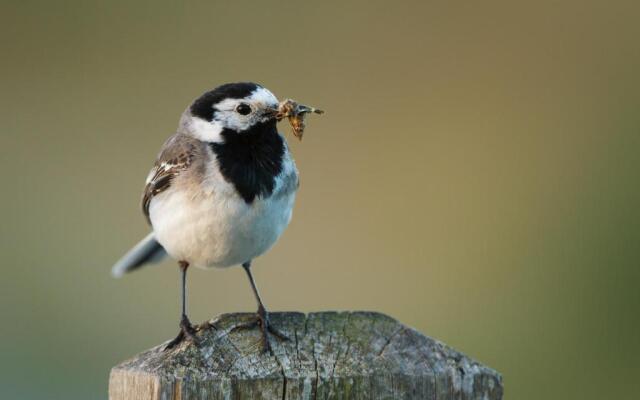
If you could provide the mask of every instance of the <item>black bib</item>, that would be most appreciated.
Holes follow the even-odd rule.
[[[239,195],[250,205],[256,197],[267,197],[271,195],[275,186],[275,178],[282,172],[282,165],[285,148],[282,137],[278,134],[275,121],[267,121],[269,122],[256,124],[248,130],[242,132],[226,129],[221,132],[223,143],[208,143],[216,157],[222,174],[227,181],[233,184]]]

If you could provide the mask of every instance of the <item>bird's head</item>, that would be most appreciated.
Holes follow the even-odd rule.
[[[182,116],[180,124],[181,130],[201,140],[213,143],[222,141],[223,132],[240,134],[250,131],[256,127],[274,129],[277,122],[278,100],[269,90],[257,84],[249,82],[225,84],[205,93],[195,100]]]

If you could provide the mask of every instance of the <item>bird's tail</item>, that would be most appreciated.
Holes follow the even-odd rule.
[[[112,268],[112,275],[115,277],[122,277],[124,274],[142,267],[148,263],[155,263],[161,261],[167,254],[163,247],[157,242],[152,231],[152,233],[149,234],[124,255]]]

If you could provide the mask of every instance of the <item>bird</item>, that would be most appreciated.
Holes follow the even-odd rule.
[[[269,250],[274,245],[290,222],[299,183],[299,174],[285,137],[277,131],[277,122],[283,118],[277,97],[262,85],[250,81],[224,84],[206,92],[192,102],[181,115],[177,130],[164,143],[146,179],[142,197],[142,211],[152,231],[121,258],[112,268],[112,275],[118,277],[169,256],[178,262],[181,282],[181,311],[178,335],[165,346],[169,350],[186,340],[197,344],[196,329],[187,315],[187,270],[192,266],[208,269],[215,267],[222,268],[241,265],[246,274],[258,307],[255,319],[237,329],[260,327],[263,350],[271,350],[269,334],[283,340],[289,339],[274,327],[260,295],[251,271],[252,261]],[[301,105],[303,112],[316,109]]]

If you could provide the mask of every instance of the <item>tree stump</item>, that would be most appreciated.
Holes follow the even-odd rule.
[[[262,353],[260,329],[232,330],[234,326],[253,320],[254,314],[225,314],[201,326],[198,331],[199,347],[186,342],[171,350],[164,350],[164,345],[154,347],[113,368],[110,375],[109,396],[110,400],[159,399],[384,399],[473,399],[492,400],[501,399],[503,391],[501,374],[472,360],[437,340],[431,339],[385,315],[371,312],[319,312],[306,315],[302,313],[270,313],[271,323],[290,338],[287,342],[272,337],[272,353]]]

